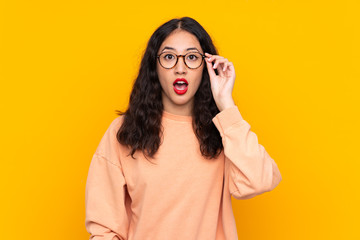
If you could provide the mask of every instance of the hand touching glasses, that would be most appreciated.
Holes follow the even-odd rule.
[[[232,92],[235,80],[236,75],[235,74],[235,70],[233,64],[223,57],[218,55],[212,55],[208,53],[205,53],[206,58],[206,64],[210,79],[212,93],[217,106],[220,111],[230,107],[235,106],[232,96]],[[217,76],[214,69],[217,69],[218,74]],[[211,64],[214,63],[214,65]]]

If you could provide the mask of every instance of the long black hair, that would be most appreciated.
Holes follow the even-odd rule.
[[[148,41],[146,49],[142,59],[138,75],[134,83],[130,97],[129,106],[125,113],[117,110],[117,115],[124,115],[123,122],[117,133],[117,139],[121,144],[130,146],[132,159],[136,150],[141,150],[147,159],[147,155],[152,158],[157,151],[161,144],[162,131],[161,124],[163,110],[162,97],[162,88],[159,81],[156,69],[157,53],[164,40],[176,29],[182,29],[194,35],[198,40],[203,51],[217,56],[217,51],[209,35],[201,25],[195,19],[188,17],[184,17],[179,19],[173,19],[168,21],[156,29]],[[218,156],[223,148],[221,136],[219,132],[212,121],[212,119],[219,111],[212,95],[209,76],[206,66],[203,70],[201,83],[194,97],[194,106],[192,112],[193,119],[192,124],[195,133],[200,144],[200,150],[203,156],[210,159]]]

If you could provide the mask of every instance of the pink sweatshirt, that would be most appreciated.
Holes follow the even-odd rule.
[[[90,164],[86,185],[85,201],[86,213],[85,226],[92,240],[214,240],[234,240],[238,239],[236,226],[231,203],[231,195],[236,199],[248,199],[273,189],[278,185],[282,178],[277,165],[258,141],[256,134],[250,130],[250,126],[242,117],[237,106],[226,109],[217,114],[212,120],[221,134],[224,150],[217,159],[208,160],[201,155],[198,141],[192,129],[192,116],[174,115],[164,111],[162,122],[164,128],[162,144],[155,156],[156,165],[147,161],[139,150],[134,154],[135,160],[128,156],[129,149],[116,141],[116,134],[122,122],[123,116],[119,116],[113,120],[100,142]]]

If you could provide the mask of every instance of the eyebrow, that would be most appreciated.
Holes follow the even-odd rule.
[[[167,49],[171,50],[175,50],[177,49],[170,47],[166,46],[160,51],[162,52]],[[197,48],[193,47],[189,48],[187,48],[186,51],[193,50],[198,50],[196,51],[200,52]]]

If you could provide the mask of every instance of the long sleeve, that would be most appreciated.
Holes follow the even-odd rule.
[[[214,123],[221,135],[224,148],[225,162],[225,178],[227,178],[230,193],[237,199],[248,199],[265,192],[270,191],[276,187],[282,179],[282,177],[276,163],[269,155],[263,146],[258,143],[258,139],[256,134],[250,130],[250,126],[242,117],[237,106],[225,109],[216,115],[213,119]]]
[[[85,203],[86,213],[85,226],[90,235],[90,240],[123,240],[127,239],[129,223],[129,213],[126,207],[127,203],[127,195],[126,184],[121,165],[118,159],[116,144],[114,121],[108,130],[107,130],[98,147],[94,155],[90,164],[86,185],[85,196]]]

